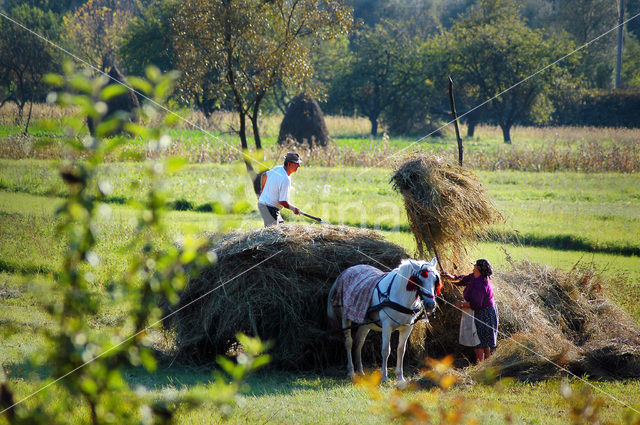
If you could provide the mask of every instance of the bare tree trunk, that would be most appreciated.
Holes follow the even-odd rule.
[[[257,96],[257,97],[253,106],[253,111],[251,116],[250,114],[250,119],[251,119],[255,145],[258,152],[262,152],[262,147],[258,121],[259,115],[260,105],[263,95]]]
[[[504,141],[504,143],[509,144],[513,143],[512,142],[510,134],[511,125],[506,123],[504,124],[500,124],[500,126],[502,130]]]
[[[376,116],[369,116],[369,117],[371,124],[371,136],[376,137],[378,132],[378,117]]]
[[[475,133],[475,129],[479,121],[479,114],[475,111],[466,115],[467,133],[467,137],[469,138],[473,138]]]
[[[242,150],[242,156],[249,176],[253,184],[256,196],[259,196],[259,189],[256,189],[256,181],[259,177],[259,175],[255,170],[251,162],[251,158],[248,154],[248,148],[246,120],[246,114],[243,112],[239,112],[240,124],[240,128],[238,132],[240,138]]]
[[[30,123],[30,119],[32,114],[32,111],[33,101],[30,101],[30,105],[27,119],[25,127],[23,134],[24,135],[26,136],[28,133],[28,128]]]
[[[615,83],[615,89],[617,90],[621,88],[621,78],[622,58],[624,38],[624,0],[619,0],[619,17],[618,21],[619,25],[618,30],[617,56],[616,60]]]

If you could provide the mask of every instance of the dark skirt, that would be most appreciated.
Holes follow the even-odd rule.
[[[497,310],[495,305],[482,310],[474,310],[475,323],[480,343],[474,348],[486,348],[488,347],[495,348],[497,344],[497,339],[498,317]]]

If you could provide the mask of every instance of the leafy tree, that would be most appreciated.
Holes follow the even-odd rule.
[[[0,101],[0,107],[7,101],[12,100],[16,103],[18,110],[17,122],[22,122],[24,107],[28,102],[30,106],[25,125],[24,131],[26,135],[30,122],[32,102],[39,98],[43,98],[46,93],[46,87],[42,82],[44,75],[55,70],[57,59],[56,51],[47,43],[40,38],[8,20],[2,19],[0,23],[0,85],[5,88],[6,97]],[[59,35],[59,18],[53,13],[43,11],[25,4],[11,9],[10,14],[12,18],[26,27],[48,39],[55,41]]]
[[[441,0],[348,0],[347,3],[353,7],[354,19],[369,27],[373,27],[385,20],[389,21],[402,22],[404,27],[408,33],[416,35],[435,30],[438,20],[438,15],[441,8],[445,6]],[[444,4],[448,4],[452,0],[447,0]]]
[[[640,43],[637,37],[632,33],[628,33],[625,42],[623,56],[622,79],[622,83],[625,88],[640,89]]]
[[[505,143],[511,143],[510,129],[516,123],[526,118],[541,121],[551,113],[544,98],[553,90],[573,82],[567,69],[575,64],[579,57],[575,54],[563,62],[555,65],[536,75],[531,76],[546,65],[550,64],[572,50],[573,44],[559,37],[547,36],[543,31],[530,29],[521,16],[513,0],[480,0],[476,8],[451,28],[434,39],[432,45],[440,50],[435,55],[443,58],[449,66],[450,76],[465,88],[466,94],[470,99],[476,99],[477,104],[492,99],[485,107],[485,113],[501,127]]]
[[[315,70],[314,79],[317,86],[316,95],[320,103],[323,103],[322,107],[323,111],[336,114],[350,114],[354,112],[351,106],[346,104],[341,101],[341,91],[342,89],[338,83],[342,80],[343,75],[349,68],[352,58],[352,54],[349,48],[349,37],[345,35],[332,40],[326,41],[320,44],[319,48],[313,50],[312,55],[313,66]]]
[[[556,4],[557,11],[554,24],[558,30],[569,33],[577,45],[582,45],[593,40],[617,25],[618,17],[618,1],[602,0],[563,0]],[[616,50],[616,40],[617,32],[613,31],[590,45],[583,53],[583,59],[576,71],[586,77],[586,82],[590,87],[601,88],[608,88],[612,87]]]
[[[76,54],[104,72],[113,64],[116,58],[117,48],[120,44],[123,31],[138,10],[137,3],[133,0],[90,0],[79,8],[72,15],[68,15],[63,18],[64,28],[63,39]]]
[[[347,69],[336,83],[334,90],[334,95],[340,98],[342,104],[348,105],[362,115],[368,118],[371,123],[371,134],[376,137],[378,130],[379,120],[386,109],[402,94],[399,89],[402,79],[410,77],[402,69],[414,54],[413,41],[403,30],[399,24],[384,20],[379,24],[373,27],[365,27],[357,32],[351,44],[352,56]]]
[[[175,69],[175,56],[170,25],[170,19],[177,5],[175,0],[161,0],[152,4],[147,8],[143,10],[141,16],[134,17],[130,22],[124,34],[118,51],[123,67],[129,75],[144,75],[145,69],[151,65],[158,67],[161,71],[165,72]]]
[[[76,9],[86,2],[86,0],[7,0],[4,5],[5,10],[10,10],[16,6],[27,5],[38,8],[44,11],[51,11],[58,14],[62,14]]]
[[[389,105],[382,113],[383,122],[387,125],[389,132],[397,134],[424,134],[433,130],[433,123],[439,119],[443,114],[448,114],[448,106],[443,106],[443,102],[448,102],[448,96],[440,91],[446,88],[446,84],[436,85],[437,77],[447,74],[437,70],[443,67],[440,58],[432,61],[425,61],[425,42],[419,37],[407,38],[401,49],[401,58],[395,66],[393,87],[395,92],[390,101]]]
[[[279,85],[298,93],[309,82],[313,73],[309,51],[320,40],[333,38],[349,29],[351,20],[350,10],[337,0],[270,0],[186,0],[176,12],[173,23],[173,31],[176,36],[175,45],[179,66],[185,75],[181,83],[194,88],[206,79],[212,89],[223,101],[228,98],[237,114],[238,132],[242,148],[247,150],[247,117],[250,121],[256,148],[260,150],[262,146],[258,124],[262,103],[270,89]],[[252,165],[247,159],[246,164],[250,174],[254,174]]]

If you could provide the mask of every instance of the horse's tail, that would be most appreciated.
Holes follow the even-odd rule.
[[[333,307],[333,302],[339,283],[340,278],[337,278],[331,288],[328,295],[327,304],[327,313],[328,321],[330,329],[337,328],[339,327],[340,318],[336,316],[336,312]]]

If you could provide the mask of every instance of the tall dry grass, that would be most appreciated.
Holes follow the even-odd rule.
[[[228,131],[232,128],[235,129],[239,128],[237,114],[231,112],[221,111],[214,112],[210,117],[206,117],[202,112],[192,110],[184,115],[185,121],[181,121],[180,128],[185,129],[193,129],[193,125],[202,129],[224,133]],[[345,138],[369,138],[371,126],[369,120],[361,117],[331,116],[325,116],[325,120],[329,133],[332,137]],[[276,114],[274,115],[264,116],[259,120],[260,124],[260,133],[262,137],[277,137],[279,133],[280,124],[283,118],[283,114]],[[253,132],[248,128],[250,136]]]
[[[578,144],[592,142],[614,142],[626,144],[629,143],[640,143],[640,129],[624,128],[576,127],[563,126],[557,127],[530,127],[514,126],[511,131],[511,135],[516,144],[520,141],[533,140],[543,141],[549,143]],[[476,138],[489,138],[502,140],[502,131],[498,126],[480,125],[476,127],[475,134]],[[461,134],[466,134],[466,126],[461,125]]]
[[[63,108],[58,105],[43,103],[34,103],[31,113],[31,117],[32,121],[45,119],[52,120],[60,120],[75,113],[75,109],[72,107]],[[18,109],[15,103],[9,102],[0,108],[0,125],[15,125],[18,114]],[[26,118],[30,106],[27,104],[22,112]]]
[[[640,142],[603,143],[596,140],[562,147],[551,144],[542,147],[516,146],[496,151],[481,150],[468,153],[469,162],[479,169],[500,170],[541,171],[561,171],[559,170],[590,172],[613,172],[634,173],[640,171]]]
[[[499,127],[483,126],[476,128],[476,139],[465,139],[465,164],[473,168],[494,170],[553,171],[614,172],[635,173],[640,171],[640,133],[637,129],[577,127],[551,127],[543,128],[515,127],[512,132],[514,144],[506,145],[501,142],[502,134]],[[323,166],[389,167],[409,157],[427,153],[457,158],[457,146],[453,140],[448,144],[418,143],[409,145],[392,141],[387,137],[380,139],[369,139],[370,124],[367,119],[339,116],[326,116],[326,124],[333,139],[326,147],[312,149],[305,145],[268,145],[261,154],[266,162],[279,162],[286,151],[296,150],[304,156],[305,164]],[[173,156],[181,156],[194,163],[227,163],[242,159],[237,138],[231,129],[238,128],[235,114],[228,112],[217,112],[208,117],[197,111],[184,112],[186,120],[180,124],[183,129],[193,129],[193,125],[216,134],[203,134],[202,138],[178,135],[168,150],[162,150],[140,143],[127,144],[111,153],[106,161],[137,160]],[[15,159],[27,158],[42,159],[71,158],[78,154],[69,152],[57,136],[40,137],[11,135],[0,138],[0,158]],[[46,104],[35,104],[33,112],[33,120],[44,119],[60,122],[73,111]],[[268,138],[277,136],[282,115],[264,116],[260,123],[262,136]],[[15,105],[9,104],[0,109],[0,124],[14,125]],[[448,127],[444,129],[446,140],[453,139],[453,131]],[[360,141],[345,145],[340,138],[352,138]]]

